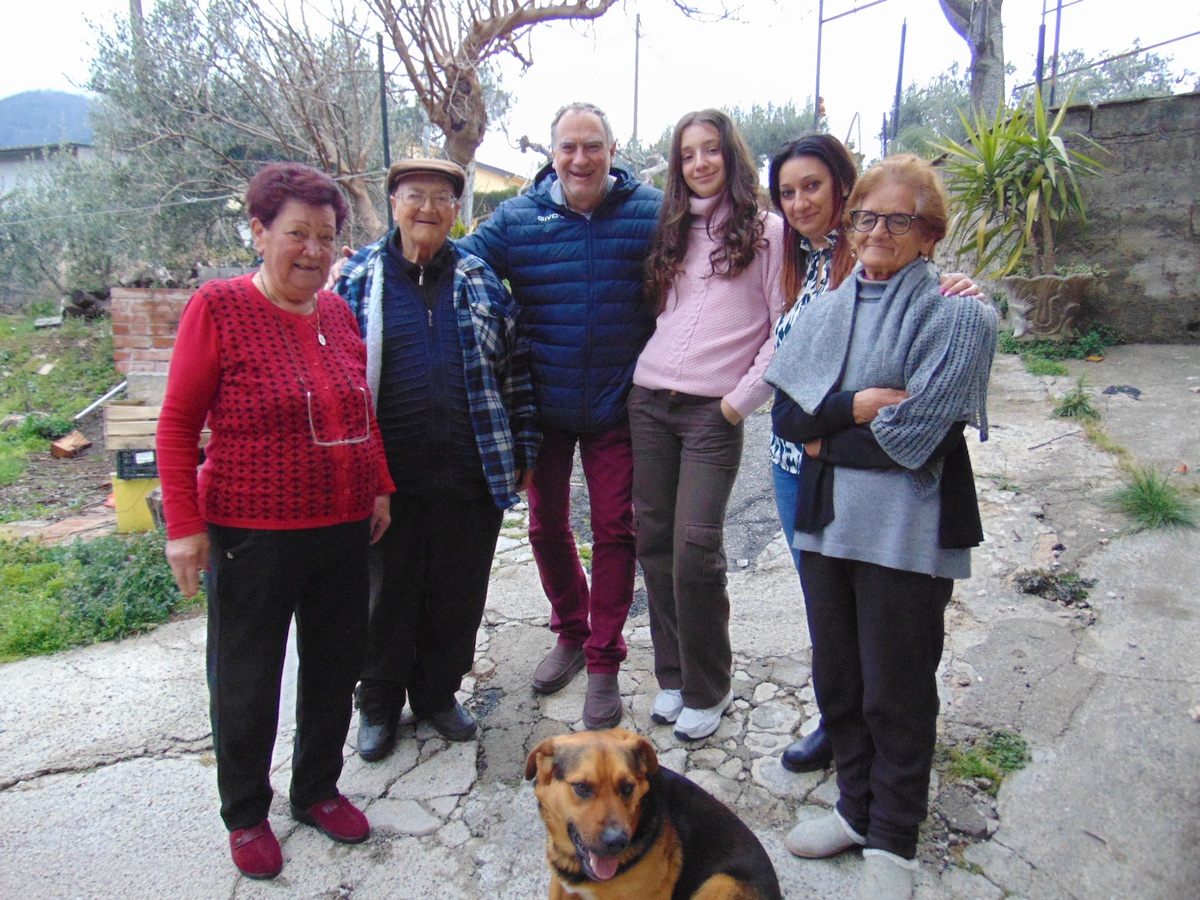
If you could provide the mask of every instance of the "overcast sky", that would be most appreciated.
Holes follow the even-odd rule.
[[[523,134],[546,143],[549,119],[563,102],[586,99],[606,109],[621,142],[628,139],[633,129],[635,18],[641,12],[638,135],[652,140],[689,110],[710,106],[804,103],[813,92],[816,73],[817,0],[742,0],[736,20],[713,23],[686,19],[668,0],[625,0],[592,26],[558,24],[534,30],[533,67],[522,75],[516,66],[505,65],[504,87],[515,95],[507,126],[512,143]],[[821,84],[832,132],[878,153],[875,136],[895,92],[902,20],[908,19],[903,82],[923,84],[957,59],[964,69],[970,60],[966,45],[948,26],[936,0],[891,0],[825,24]],[[33,89],[73,90],[86,79],[93,36],[85,20],[104,21],[127,13],[128,0],[45,0],[41,3],[9,3],[0,37],[0,97]],[[1063,0],[1061,50],[1080,48],[1091,56],[1126,51],[1139,38],[1143,47],[1200,31],[1200,5],[1169,0]],[[1044,0],[1004,0],[1005,56],[1017,68],[1007,86],[1031,80]],[[478,159],[525,174],[537,161],[512,149],[502,132],[488,135]],[[1200,72],[1200,35],[1157,50],[1175,58],[1177,67]],[[871,1],[825,0],[825,19]],[[1047,33],[1048,53],[1054,39],[1053,0]],[[692,4],[715,9],[720,0],[691,0]],[[142,0],[148,12],[154,0]]]

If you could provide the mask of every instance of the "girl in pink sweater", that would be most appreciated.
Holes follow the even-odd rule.
[[[686,114],[674,129],[666,190],[657,233],[647,263],[647,295],[657,312],[657,327],[638,360],[628,405],[634,460],[633,498],[637,523],[637,550],[648,594],[659,693],[651,710],[654,721],[675,724],[675,736],[688,741],[713,735],[732,699],[728,599],[722,525],[743,449],[743,419],[769,398],[771,389],[760,379],[773,354],[773,325],[781,313],[782,219],[766,210],[753,157],[727,114],[713,109]]]

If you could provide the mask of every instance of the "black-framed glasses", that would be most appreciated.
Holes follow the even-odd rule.
[[[896,236],[904,235],[910,231],[914,222],[922,218],[917,215],[900,213],[882,214],[869,210],[859,210],[849,212],[850,225],[857,231],[866,233],[872,231],[880,219],[884,219],[886,229],[891,235]]]

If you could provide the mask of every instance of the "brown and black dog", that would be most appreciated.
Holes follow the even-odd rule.
[[[659,900],[691,898],[706,900],[773,900],[782,896],[773,864],[757,838],[733,812],[683,776],[659,766],[654,748],[646,739],[620,728],[603,731],[587,731],[546,739],[529,754],[524,777],[536,780],[535,792],[547,830],[547,858],[551,871],[550,900],[580,897],[590,900]]]

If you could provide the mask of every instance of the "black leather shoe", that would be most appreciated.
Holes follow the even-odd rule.
[[[369,762],[381,760],[391,753],[395,744],[397,732],[397,720],[393,718],[385,718],[379,721],[371,721],[360,713],[360,721],[356,743],[356,749],[361,758]]]
[[[781,763],[784,768],[793,772],[813,772],[827,767],[833,762],[833,753],[831,744],[821,722],[812,733],[792,743],[782,752]]]
[[[450,741],[466,741],[472,739],[477,731],[477,723],[473,715],[458,702],[454,706],[429,716],[429,722],[438,732],[441,736]]]

